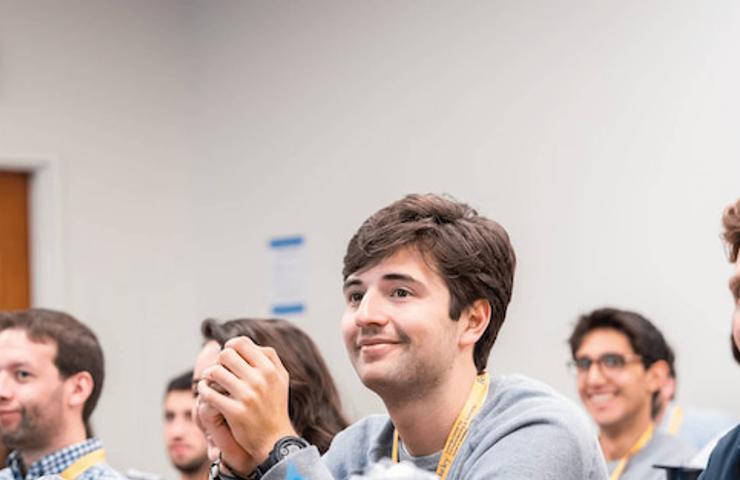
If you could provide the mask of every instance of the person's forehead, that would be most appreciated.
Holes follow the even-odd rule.
[[[47,366],[55,368],[54,362],[57,351],[57,343],[50,339],[32,339],[25,330],[13,328],[0,331],[0,363],[15,362],[25,362],[30,363],[38,367]]]
[[[382,259],[378,262],[361,271],[350,274],[347,280],[358,279],[364,282],[370,282],[381,279],[388,273],[403,273],[408,275],[419,281],[444,284],[444,282],[437,271],[430,253],[423,253],[415,246],[407,246],[399,249]]]
[[[193,376],[194,380],[198,380],[203,370],[208,367],[215,364],[219,353],[221,349],[220,345],[215,340],[209,340],[202,348],[197,357],[193,371]]]
[[[613,328],[604,327],[594,329],[585,334],[577,353],[580,355],[585,354],[596,355],[604,353],[621,353],[626,354],[635,353],[630,343],[629,338],[625,333]]]
[[[168,410],[176,411],[180,410],[185,411],[189,411],[194,403],[194,399],[192,391],[188,390],[172,390],[165,395],[164,408]]]

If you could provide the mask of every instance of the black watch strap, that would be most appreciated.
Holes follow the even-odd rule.
[[[261,464],[257,468],[248,478],[250,479],[259,479],[267,473],[272,467],[291,454],[310,446],[309,442],[302,438],[293,436],[286,436],[278,440],[275,444],[267,459]]]

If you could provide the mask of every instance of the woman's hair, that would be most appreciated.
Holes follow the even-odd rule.
[[[330,373],[316,345],[307,334],[292,324],[284,320],[243,318],[226,321],[222,323],[214,319],[207,319],[202,322],[201,329],[205,341],[215,341],[223,347],[229,339],[240,336],[247,336],[258,345],[274,348],[289,374],[289,416],[294,427],[301,436],[314,445],[323,453],[328,449],[334,435],[347,426],[348,422],[343,413],[338,392]]]

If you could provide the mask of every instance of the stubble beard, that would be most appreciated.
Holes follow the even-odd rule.
[[[49,439],[53,430],[53,425],[44,425],[38,421],[41,417],[40,412],[38,407],[23,407],[20,412],[21,418],[18,424],[13,430],[7,431],[2,431],[0,437],[5,445],[11,450],[36,450],[44,448],[49,443]]]
[[[446,366],[441,367],[426,362],[412,355],[403,355],[393,365],[388,367],[381,376],[366,378],[361,378],[364,385],[382,398],[386,404],[404,403],[425,397],[440,386],[444,380]]]
[[[187,475],[191,475],[196,473],[200,471],[209,461],[207,454],[208,453],[204,453],[198,457],[186,462],[178,463],[173,463],[174,467],[183,474]]]

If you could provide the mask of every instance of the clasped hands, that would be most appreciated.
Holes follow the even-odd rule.
[[[273,348],[259,346],[247,337],[238,337],[229,340],[219,354],[216,364],[204,370],[197,387],[196,420],[210,439],[220,451],[222,462],[233,474],[245,477],[266,460],[275,443],[284,436],[298,436],[290,420],[288,410],[289,375]]]

